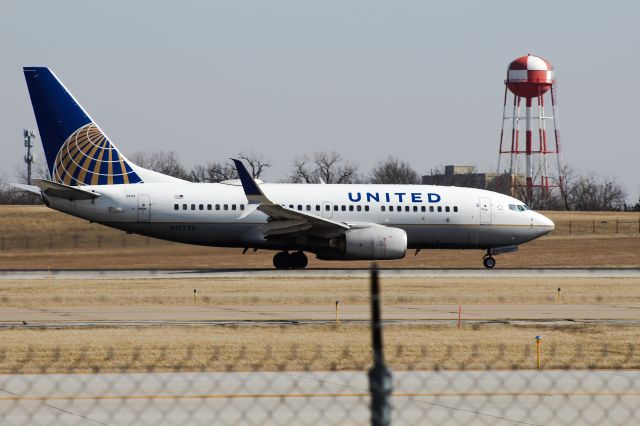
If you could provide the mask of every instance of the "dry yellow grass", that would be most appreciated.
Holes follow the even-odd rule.
[[[78,269],[147,268],[179,269],[200,268],[272,268],[273,252],[262,251],[241,256],[241,249],[210,248],[177,244],[127,234],[60,213],[41,206],[0,206],[0,269]],[[499,267],[640,267],[640,236],[639,227],[640,213],[546,212],[557,224],[557,229],[550,235],[521,246],[518,252],[497,257]],[[482,250],[424,250],[417,257],[410,252],[404,260],[381,262],[381,267],[400,268],[451,268],[462,267],[481,268]],[[367,267],[369,262],[336,262],[318,261],[311,257],[309,268],[356,268]],[[568,222],[573,220],[574,234],[568,235]],[[618,234],[614,233],[616,220],[620,221]],[[591,233],[594,219],[596,223],[596,234]]]
[[[331,306],[337,298],[346,304],[369,304],[369,283],[367,278],[336,278],[314,277],[262,278],[164,279],[55,280],[0,280],[0,303],[4,306],[30,307],[79,306],[106,306],[193,305],[193,288],[198,290],[198,305],[221,306],[258,305],[298,305]],[[562,289],[562,302],[569,304],[623,304],[640,303],[640,278],[486,278],[470,279],[468,278],[382,278],[384,303],[388,305],[399,304],[443,304],[447,305],[494,304],[536,304],[555,303],[558,286]]]
[[[253,326],[125,329],[7,330],[0,331],[0,373],[123,371],[191,371],[360,370],[370,366],[370,332],[368,327],[355,325],[345,326],[308,325],[285,328]],[[385,327],[386,356],[388,362],[394,369],[484,369],[534,368],[535,364],[534,335],[543,334],[543,368],[640,368],[640,353],[636,348],[640,333],[637,327],[588,325],[558,328],[486,326],[460,329],[446,326],[392,326]]]

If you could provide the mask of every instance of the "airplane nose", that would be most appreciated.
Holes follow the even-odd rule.
[[[554,222],[542,214],[536,213],[536,218],[534,221],[537,227],[541,227],[544,232],[544,234],[548,233],[554,230],[555,226]]]

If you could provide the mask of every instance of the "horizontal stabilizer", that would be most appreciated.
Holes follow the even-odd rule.
[[[46,195],[52,197],[62,198],[70,200],[91,200],[100,196],[99,193],[78,188],[46,180],[33,179],[33,183]]]
[[[17,183],[10,183],[9,185],[20,190],[33,193],[39,195],[41,195],[41,190],[39,187],[32,185],[23,184]]]

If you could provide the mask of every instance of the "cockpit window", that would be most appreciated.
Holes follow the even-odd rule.
[[[515,204],[509,204],[509,209],[513,211],[516,211],[517,213],[518,210]]]
[[[531,210],[529,206],[525,204],[523,206],[525,210]]]
[[[520,212],[525,211],[525,209],[523,205],[517,205],[517,207]]]

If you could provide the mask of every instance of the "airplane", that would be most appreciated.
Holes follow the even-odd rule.
[[[409,250],[436,249],[484,249],[483,264],[486,268],[494,268],[496,254],[516,251],[519,245],[547,234],[554,229],[554,222],[516,199],[499,193],[474,188],[426,185],[324,184],[265,183],[252,177],[241,161],[233,159],[239,179],[214,183],[193,183],[140,167],[126,158],[48,67],[23,67],[24,73],[51,178],[34,180],[34,185],[17,185],[22,189],[39,194],[49,208],[130,233],[183,243],[207,246],[242,248],[244,253],[250,249],[274,250],[273,264],[276,269],[304,269],[308,263],[307,252],[322,260],[391,260],[404,258]]]

